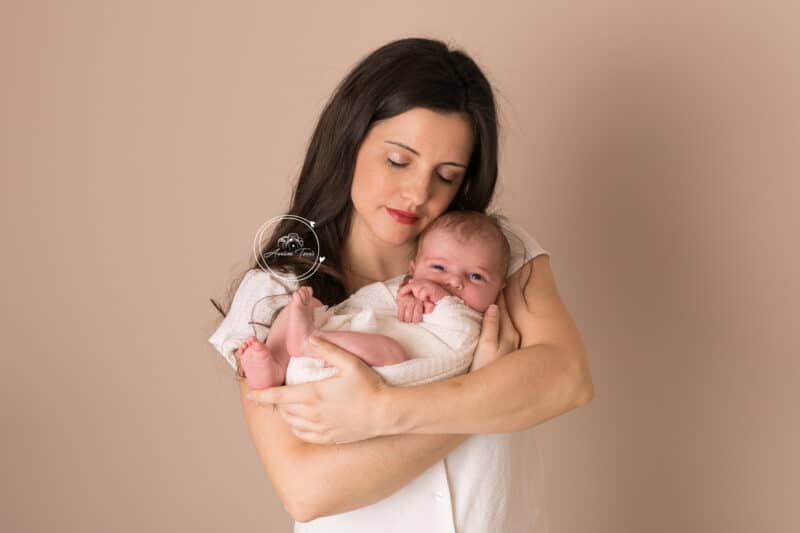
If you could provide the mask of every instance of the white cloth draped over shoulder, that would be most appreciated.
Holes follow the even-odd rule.
[[[547,531],[541,482],[542,478],[541,462],[533,428],[522,432],[472,435],[456,449],[412,481],[388,497],[373,504],[352,511],[295,524],[295,532],[355,533],[423,531],[433,533],[538,533]],[[269,331],[267,326],[275,310],[288,302],[288,293],[298,288],[296,282],[287,282],[260,270],[251,270],[245,276],[236,292],[228,314],[208,340],[235,369],[234,352],[242,341],[254,334],[263,342]],[[511,275],[526,262],[539,255],[548,254],[526,230],[504,217],[498,217],[511,249],[511,258],[507,274]]]

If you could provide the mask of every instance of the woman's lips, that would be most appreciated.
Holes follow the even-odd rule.
[[[415,223],[418,219],[418,217],[412,214],[402,211],[395,210],[387,207],[388,212],[394,219],[403,224],[411,224]]]

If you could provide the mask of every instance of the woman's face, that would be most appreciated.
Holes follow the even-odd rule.
[[[443,114],[423,108],[414,108],[406,112],[372,124],[359,149],[351,189],[351,198],[354,206],[353,225],[360,232],[367,231],[384,243],[399,245],[415,239],[424,228],[446,210],[461,185],[472,153],[473,139],[471,124],[465,115],[456,113]],[[412,216],[403,217],[404,213]]]

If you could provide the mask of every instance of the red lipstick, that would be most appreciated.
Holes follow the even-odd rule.
[[[388,212],[394,219],[403,224],[411,224],[415,223],[419,218],[411,213],[396,210],[386,207]]]

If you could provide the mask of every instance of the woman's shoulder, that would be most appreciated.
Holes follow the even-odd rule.
[[[275,273],[266,271],[259,268],[252,268],[244,274],[235,295],[267,292],[272,295],[272,290],[293,291],[297,289],[298,284],[297,280],[287,275],[285,277]]]
[[[502,230],[508,241],[510,249],[510,257],[509,266],[507,272],[507,277],[511,275],[527,262],[539,255],[551,255],[548,251],[544,249],[535,237],[524,228],[504,215],[497,213],[491,213]]]
[[[276,309],[287,303],[287,298],[281,295],[287,295],[297,289],[297,281],[290,278],[283,278],[273,273],[256,268],[247,271],[239,282],[228,311],[222,321],[208,340],[235,369],[233,353],[242,341],[251,335],[255,335],[260,339],[266,338],[269,328],[267,324]]]
[[[264,314],[288,302],[275,296],[289,295],[297,290],[299,285],[298,281],[289,274],[282,276],[278,273],[269,272],[255,267],[245,273],[234,295],[230,312],[253,313],[254,309],[258,309]]]

